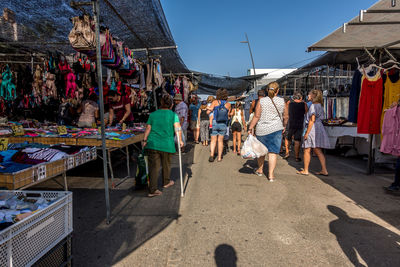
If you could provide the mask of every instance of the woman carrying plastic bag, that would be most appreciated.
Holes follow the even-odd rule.
[[[241,155],[244,159],[253,158],[253,159],[258,158],[264,156],[268,154],[268,149],[254,136],[250,134],[249,134],[243,145],[241,152]]]

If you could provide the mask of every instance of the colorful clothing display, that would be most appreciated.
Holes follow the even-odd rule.
[[[349,104],[348,113],[348,121],[350,122],[357,123],[358,110],[359,102],[359,98],[361,90],[362,73],[358,70],[355,70],[354,75],[352,80],[352,84],[350,92]]]
[[[380,149],[381,152],[389,154],[396,156],[400,156],[400,106],[396,104],[396,106],[392,108],[387,110],[384,117],[382,128],[382,134],[383,136]]]
[[[400,97],[400,84],[399,73],[397,73],[397,77],[393,77],[387,73],[386,76],[386,80],[384,84],[385,91],[384,92],[384,96],[382,112],[381,121],[383,125],[384,116],[386,111],[393,103],[397,102]]]
[[[379,71],[374,77],[370,77],[364,72],[361,89],[358,114],[357,121],[357,133],[362,134],[380,134],[380,129],[382,109],[383,87],[383,82],[382,77]]]

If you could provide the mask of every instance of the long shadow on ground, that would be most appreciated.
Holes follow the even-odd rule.
[[[382,185],[390,185],[390,182],[385,181],[375,176],[384,176],[393,179],[394,175],[393,170],[380,166],[376,166],[374,175],[366,175],[367,167],[367,162],[359,158],[347,158],[340,156],[327,154],[326,157],[329,176],[317,176],[320,180],[334,188],[354,201],[354,203],[368,210],[395,227],[400,228],[400,209],[398,209],[400,202],[400,197],[386,194],[382,188]],[[320,164],[317,157],[311,157],[310,172],[313,173],[320,171]],[[295,162],[293,154],[288,161],[289,165],[299,170],[303,166],[303,162]]]

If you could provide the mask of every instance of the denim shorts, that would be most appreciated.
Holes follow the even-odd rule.
[[[215,121],[213,121],[212,127],[211,136],[223,136],[225,135],[227,130],[227,126],[226,123],[218,123]]]
[[[282,140],[282,130],[280,130],[267,135],[261,136],[256,136],[259,141],[267,147],[269,153],[272,153],[279,154],[281,146]]]

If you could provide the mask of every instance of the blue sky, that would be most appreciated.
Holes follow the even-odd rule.
[[[256,68],[283,68],[300,61],[317,56],[318,52],[306,53],[306,48],[338,28],[343,24],[359,14],[360,9],[366,9],[373,5],[378,0],[337,0],[333,1],[323,0],[208,0],[161,0],[162,5],[181,57],[189,69],[218,75],[243,76],[251,66],[251,62],[247,45],[239,43],[245,39],[244,33],[247,32],[253,53]],[[303,63],[295,67],[300,67]]]

